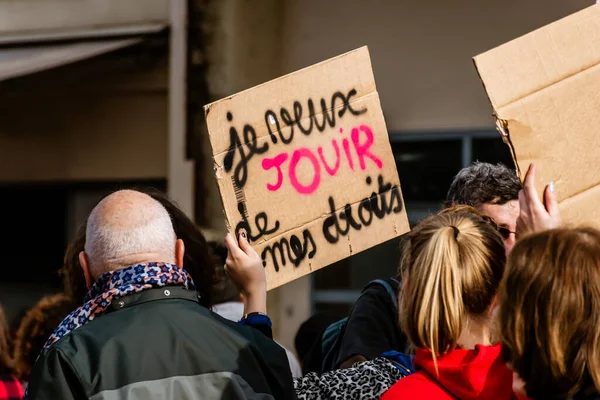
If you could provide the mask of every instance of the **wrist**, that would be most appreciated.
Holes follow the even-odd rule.
[[[252,297],[257,297],[266,296],[266,283],[264,282],[261,282],[250,285],[242,290],[242,294],[247,298]]]
[[[253,293],[250,293],[244,297],[244,314],[256,313],[260,313],[267,314],[267,304],[266,291],[258,291]]]
[[[261,316],[263,317],[267,317],[269,316],[265,313],[261,312],[251,312],[246,314],[245,313],[242,317],[242,320],[249,319],[247,318],[252,318]]]

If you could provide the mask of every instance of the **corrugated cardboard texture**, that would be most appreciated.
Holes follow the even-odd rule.
[[[511,147],[522,178],[531,162],[537,164],[539,192],[553,179],[555,183],[563,221],[573,224],[585,224],[600,227],[600,6],[595,5],[478,56],[474,60],[496,115],[501,132]]]
[[[266,268],[269,290],[397,236],[409,230],[396,167],[374,80],[368,49],[364,47],[207,105],[205,110],[214,160],[214,166],[229,231],[235,234],[245,229]]]

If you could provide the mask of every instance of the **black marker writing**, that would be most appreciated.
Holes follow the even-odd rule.
[[[230,133],[230,144],[224,159],[224,167],[226,172],[230,172],[233,167],[235,159],[236,151],[239,155],[240,159],[237,164],[233,176],[236,184],[239,188],[243,188],[246,182],[248,174],[247,169],[247,165],[250,159],[256,154],[264,154],[269,148],[268,143],[264,143],[262,146],[258,147],[256,143],[256,133],[254,129],[251,125],[245,124],[243,130],[244,142],[248,152],[245,151],[244,146],[240,140],[237,130],[232,126],[229,131]],[[233,117],[229,111],[226,118],[231,122]]]
[[[235,229],[236,237],[238,237],[241,231],[245,229],[248,239],[251,241],[255,241],[263,236],[271,234],[275,232],[279,229],[280,225],[279,221],[276,220],[274,225],[272,228],[268,228],[268,215],[264,212],[260,212],[256,214],[255,219],[255,226],[258,232],[254,236],[253,231],[248,221],[246,208],[242,202],[238,202],[238,211],[242,217],[242,221],[237,224]]]
[[[332,128],[336,126],[336,114],[341,119],[346,112],[356,116],[367,112],[366,107],[356,111],[351,104],[351,98],[357,94],[356,90],[352,89],[346,95],[338,91],[332,95],[329,108],[325,99],[320,100],[322,119],[319,121],[313,100],[308,98],[308,118],[303,117],[304,110],[300,101],[293,101],[293,115],[283,106],[279,111],[279,116],[272,110],[267,110],[264,116],[269,135],[273,144],[277,144],[278,138],[285,144],[291,143],[294,137],[294,125],[304,134],[309,136],[315,128],[322,133],[328,126]],[[234,176],[235,182],[239,188],[243,188],[248,178],[248,163],[254,155],[267,152],[270,145],[266,142],[259,146],[257,144],[257,137],[255,129],[250,124],[245,124],[243,128],[243,135],[244,141],[242,142],[236,129],[232,125],[229,130],[229,145],[224,160],[224,170],[229,173],[234,167],[235,162]],[[286,136],[281,130],[280,119],[290,130]],[[227,112],[227,119],[230,123],[233,119],[232,112]],[[236,152],[239,156],[239,160],[235,164]],[[341,103],[341,108],[336,111],[336,106]]]
[[[352,212],[352,207],[347,203],[342,210],[338,214],[333,197],[329,197],[330,215],[323,221],[323,234],[326,240],[330,243],[337,243],[341,236],[345,236],[349,233],[350,229],[359,230],[364,226],[368,226],[372,223],[374,215],[378,219],[382,219],[387,215],[392,213],[396,214],[402,212],[403,208],[402,201],[398,185],[393,187],[390,183],[385,183],[381,174],[378,178],[378,192],[372,192],[371,196],[360,201],[357,212],[357,218]],[[367,184],[371,185],[371,178],[367,177]],[[386,197],[387,193],[389,193],[389,205]]]
[[[284,144],[288,144],[292,142],[294,135],[294,125],[305,135],[310,135],[315,127],[319,132],[323,132],[328,125],[332,129],[336,124],[336,102],[343,105],[337,112],[337,117],[342,118],[346,111],[355,116],[367,112],[366,108],[355,110],[350,103],[352,97],[357,94],[357,90],[351,89],[346,96],[341,92],[337,91],[332,96],[329,108],[326,101],[323,97],[320,101],[322,119],[319,121],[318,116],[315,112],[315,106],[312,99],[308,99],[308,117],[303,117],[304,111],[302,105],[299,101],[294,101],[293,106],[293,116],[286,108],[282,107],[279,112],[279,116],[272,110],[265,111],[265,123],[267,126],[270,137],[273,143],[277,143],[277,137],[274,133],[278,133],[279,137]],[[290,127],[290,132],[285,137],[281,129],[279,118],[286,126]]]
[[[261,254],[261,257],[263,261],[263,266],[267,265],[266,259],[269,254],[272,260],[275,271],[279,272],[279,263],[277,255],[278,255],[282,265],[286,266],[286,258],[290,260],[296,267],[307,257],[311,259],[314,257],[317,251],[316,245],[309,230],[305,229],[302,233],[303,237],[303,244],[301,241],[296,235],[291,235],[289,242],[285,237],[264,248]]]

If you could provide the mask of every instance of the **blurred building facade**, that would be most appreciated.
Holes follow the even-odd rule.
[[[349,0],[85,0],[0,0],[0,189],[8,226],[20,225],[19,237],[29,234],[33,239],[24,244],[15,239],[11,247],[19,250],[12,261],[21,265],[12,280],[28,283],[28,259],[19,255],[30,250],[30,262],[50,272],[37,281],[46,284],[60,259],[65,244],[98,198],[117,187],[151,185],[167,190],[210,235],[219,239],[224,232],[220,202],[214,181],[208,141],[202,119],[202,105],[358,47],[368,45],[411,223],[437,211],[454,174],[474,160],[511,163],[509,154],[495,132],[491,109],[471,61],[471,57],[592,4],[590,0],[481,1],[469,0],[423,2],[406,0],[371,1]],[[290,348],[298,325],[314,311],[330,311],[345,315],[363,285],[373,278],[394,275],[397,259],[397,244],[394,240],[269,293],[269,310],[274,320],[276,337]],[[5,303],[19,296],[3,289],[0,298]]]
[[[61,265],[65,247],[96,202],[104,195],[119,187],[151,186],[170,191],[189,212],[193,214],[193,163],[186,158],[186,100],[187,32],[185,25],[186,1],[152,0],[17,1],[1,0],[0,6],[0,198],[5,226],[10,227],[11,235],[4,242],[7,267],[3,276],[0,298],[12,318],[41,294],[60,287],[56,271]]]

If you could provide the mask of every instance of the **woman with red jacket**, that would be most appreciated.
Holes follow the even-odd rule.
[[[506,256],[501,236],[495,229],[472,211],[448,212],[427,219],[411,232],[404,244],[400,266],[404,283],[400,296],[400,323],[413,345],[417,348],[414,366],[417,372],[397,382],[383,395],[382,400],[418,399],[460,399],[464,400],[481,399],[517,399],[512,389],[512,373],[503,361],[495,330],[494,315],[498,289],[504,271]]]

